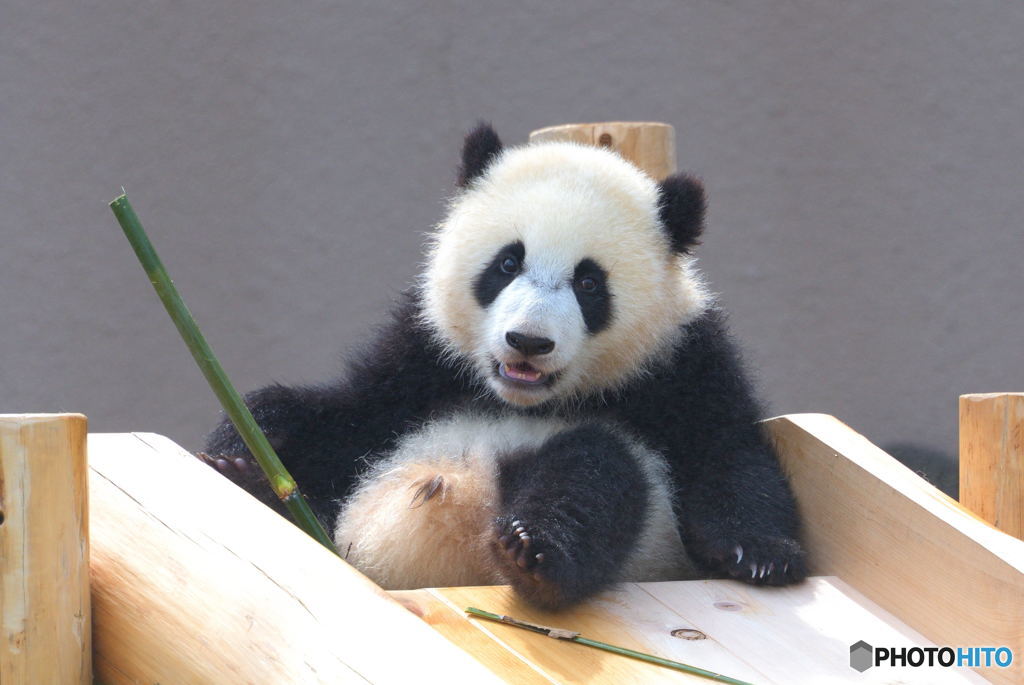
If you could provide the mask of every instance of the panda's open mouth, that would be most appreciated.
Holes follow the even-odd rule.
[[[546,373],[538,369],[527,362],[523,361],[510,364],[505,362],[496,362],[495,367],[496,374],[504,380],[519,385],[529,387],[550,386],[554,381],[557,374]]]

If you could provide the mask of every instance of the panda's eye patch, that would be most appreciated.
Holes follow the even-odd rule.
[[[478,303],[483,307],[487,307],[495,300],[502,290],[510,284],[520,274],[525,258],[525,246],[520,240],[501,247],[496,251],[490,261],[482,269],[473,282],[473,293]]]
[[[586,326],[590,333],[595,334],[606,328],[610,324],[612,317],[612,303],[613,295],[609,287],[608,276],[604,269],[592,259],[586,258],[579,262],[575,268],[572,280],[572,286]]]
[[[512,275],[518,273],[520,269],[520,264],[518,259],[512,255],[506,255],[501,262],[500,267],[501,271],[507,274]]]

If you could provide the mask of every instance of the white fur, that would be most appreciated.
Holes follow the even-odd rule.
[[[626,567],[623,578],[633,581],[659,581],[693,579],[701,577],[687,555],[678,530],[673,504],[674,496],[669,466],[662,456],[638,443],[630,441],[631,451],[641,468],[649,489],[647,517],[636,548]]]
[[[423,429],[404,438],[391,456],[377,463],[345,501],[334,531],[335,544],[348,561],[386,589],[496,584],[508,580],[492,561],[493,519],[499,514],[495,482],[499,459],[515,458],[517,451],[535,449],[553,435],[572,426],[560,420],[518,417],[488,418],[461,415],[427,424]],[[623,521],[621,525],[642,527],[638,548],[627,564],[624,579],[653,580],[677,579],[691,574],[675,524],[667,466],[661,456],[630,440],[630,451],[622,457],[637,459],[649,486],[649,508],[644,521]],[[417,491],[440,475],[444,484],[427,500],[417,497]]]
[[[656,184],[636,168],[608,150],[566,143],[548,143],[507,150],[469,188],[453,200],[448,215],[434,234],[423,282],[424,320],[452,357],[469,364],[504,401],[524,405],[614,388],[643,371],[650,362],[669,352],[677,341],[681,326],[707,309],[708,297],[690,256],[673,253],[658,216]],[[537,358],[535,365],[544,371],[559,370],[563,375],[549,392],[513,390],[493,377],[494,356],[502,362],[503,338],[511,321],[535,331],[557,334],[554,354]],[[613,298],[611,327],[592,336],[586,334],[569,282],[576,265],[588,257],[605,268]],[[522,240],[526,249],[526,270],[485,310],[475,301],[471,285],[503,245]]]
[[[506,333],[512,331],[531,336],[547,338],[557,343],[551,353],[530,358],[530,363],[543,373],[560,373],[558,384],[576,387],[579,375],[584,371],[576,362],[584,350],[588,338],[582,314],[568,279],[571,274],[555,273],[542,265],[528,265],[525,271],[502,291],[484,314],[484,333],[479,346],[481,362],[489,371],[493,366],[493,360],[504,362],[516,362],[520,354],[506,342]],[[507,401],[521,405],[531,405],[548,398],[549,393],[531,388],[521,388],[503,383],[492,375],[487,379],[494,390]]]
[[[499,421],[464,415],[449,420],[429,423],[421,431],[406,436],[390,457],[377,463],[345,501],[336,525],[334,543],[347,560],[386,589],[491,584],[498,582],[490,561],[491,524],[497,513],[496,489],[497,457],[521,449],[538,447],[546,438],[566,426],[561,422],[522,418],[512,418]],[[445,482],[442,490],[416,507],[413,501],[417,489],[438,476]]]

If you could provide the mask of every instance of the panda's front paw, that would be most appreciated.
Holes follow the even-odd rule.
[[[195,456],[201,461],[213,468],[233,482],[244,487],[251,481],[262,479],[262,472],[252,457],[248,455],[217,454],[213,455],[203,452],[198,452]]]
[[[248,477],[254,468],[258,468],[253,459],[243,456],[236,456],[220,455],[214,456],[202,452],[195,454],[199,459],[208,465],[214,468],[227,477],[232,480]]]
[[[769,536],[751,537],[739,539],[722,539],[700,543],[692,546],[689,551],[692,557],[709,571],[727,577],[735,578],[751,584],[780,586],[802,581],[807,575],[806,556],[800,544],[794,538]]]
[[[283,511],[280,502],[272,491],[262,470],[252,457],[247,454],[243,455],[217,454],[212,455],[204,452],[198,452],[195,456],[201,461],[214,469],[264,503],[278,511]]]

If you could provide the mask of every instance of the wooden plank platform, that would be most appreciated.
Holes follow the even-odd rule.
[[[986,679],[967,669],[945,668],[877,667],[860,674],[849,666],[849,646],[861,640],[880,646],[934,646],[930,641],[836,577],[814,577],[799,586],[783,588],[757,588],[736,581],[722,580],[627,584],[575,610],[554,614],[535,610],[517,601],[507,587],[444,588],[390,593],[421,614],[423,619],[506,681],[516,683],[705,683],[709,680],[491,621],[468,617],[462,610],[469,606],[542,624],[581,632],[583,636],[672,659],[755,683],[959,683],[984,683]]]
[[[583,636],[654,654],[757,683],[865,683],[1021,682],[1024,653],[1024,543],[985,524],[834,418],[820,415],[794,415],[766,421],[800,503],[814,579],[794,588],[757,588],[726,580],[627,584],[570,611],[547,615],[518,603],[505,587],[427,589],[391,594],[426,620],[420,621],[344,562],[167,439],[153,435],[91,435],[89,443],[95,667],[104,683],[261,683],[409,682],[442,676],[446,682],[579,683],[709,682],[689,675],[500,624],[465,617],[466,606],[581,632]],[[849,667],[849,645],[861,640],[876,646],[1008,646],[1014,653],[1014,667],[977,672],[948,668],[873,668],[860,674]],[[704,639],[686,640],[671,633],[681,629],[703,633]]]
[[[171,685],[336,685],[340,683],[407,683],[420,681],[425,666],[447,674],[448,682],[493,683],[501,681],[408,612],[357,571],[281,517],[166,438],[152,434],[90,434],[88,442],[94,664],[97,679],[105,685]]]
[[[1000,683],[1024,684],[1024,542],[992,527],[834,417],[814,414],[787,415],[766,421],[797,498],[813,575],[836,575],[938,644],[954,646],[1008,646],[1016,655],[1010,669],[990,669],[985,676]]]

